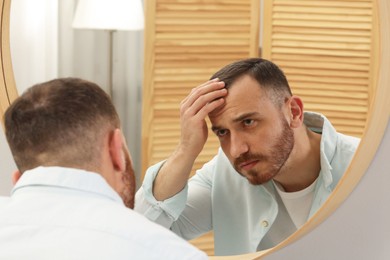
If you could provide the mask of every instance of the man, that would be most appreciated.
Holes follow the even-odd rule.
[[[118,115],[107,94],[96,84],[76,78],[63,78],[35,85],[12,103],[5,113],[5,133],[18,169],[13,176],[14,187],[10,198],[0,198],[0,259],[207,259],[206,255],[171,232],[145,218],[132,210],[134,203],[135,181],[131,158],[121,131]]]
[[[226,66],[213,75],[211,80],[195,88],[181,103],[181,138],[178,147],[168,159],[149,168],[146,174],[143,185],[136,197],[136,210],[142,213],[150,219],[167,227],[186,239],[191,239],[211,230],[214,231],[216,255],[241,254],[266,249],[272,247],[286,238],[306,222],[321,206],[335,187],[346,169],[358,145],[359,139],[338,133],[323,115],[303,111],[303,102],[299,97],[292,95],[287,79],[281,70],[271,61],[255,58],[235,62]],[[193,163],[207,141],[207,131],[205,119],[209,116],[213,132],[218,136],[221,147],[215,157],[207,163],[187,182]]]

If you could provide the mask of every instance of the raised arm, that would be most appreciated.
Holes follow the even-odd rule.
[[[162,167],[159,172],[154,182],[153,189],[154,196],[158,201],[162,201],[171,197],[178,193],[185,187],[195,160],[203,148],[208,136],[208,131],[205,119],[210,112],[223,104],[227,91],[224,87],[224,83],[217,80],[213,79],[193,89],[189,95],[181,102],[180,111],[181,135],[179,144],[175,150]]]

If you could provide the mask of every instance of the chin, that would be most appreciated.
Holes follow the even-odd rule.
[[[252,174],[254,175],[245,176],[249,183],[253,185],[262,185],[272,180],[274,176],[275,175],[267,174],[262,174],[262,176],[258,176],[257,174]]]
[[[246,178],[250,184],[255,185],[261,185],[269,181],[270,180],[265,180],[257,178],[256,177],[250,176],[251,177],[246,177]]]

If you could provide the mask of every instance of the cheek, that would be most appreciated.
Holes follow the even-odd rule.
[[[269,128],[264,128],[255,132],[252,133],[248,138],[249,149],[251,153],[265,153],[270,150],[271,150],[274,144],[277,143],[280,138],[281,128],[275,127],[267,127]]]
[[[220,146],[225,153],[229,150],[230,146],[230,142],[229,142],[225,140],[220,140],[222,139],[219,140]]]

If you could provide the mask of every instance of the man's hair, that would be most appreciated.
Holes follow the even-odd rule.
[[[54,166],[90,168],[94,169],[100,166],[100,153],[103,143],[103,135],[109,131],[119,127],[120,123],[118,115],[109,97],[98,85],[85,80],[74,78],[60,78],[32,86],[12,103],[5,113],[4,120],[6,137],[17,166],[21,172],[40,166]]]
[[[282,105],[286,97],[292,96],[292,93],[286,77],[281,69],[276,65],[270,61],[259,58],[248,58],[250,59],[245,59],[234,62],[227,65],[215,73],[210,79],[218,78],[225,83],[225,87],[228,89],[237,79],[244,75],[248,75],[257,81],[262,88],[263,88],[274,103],[280,106]]]

